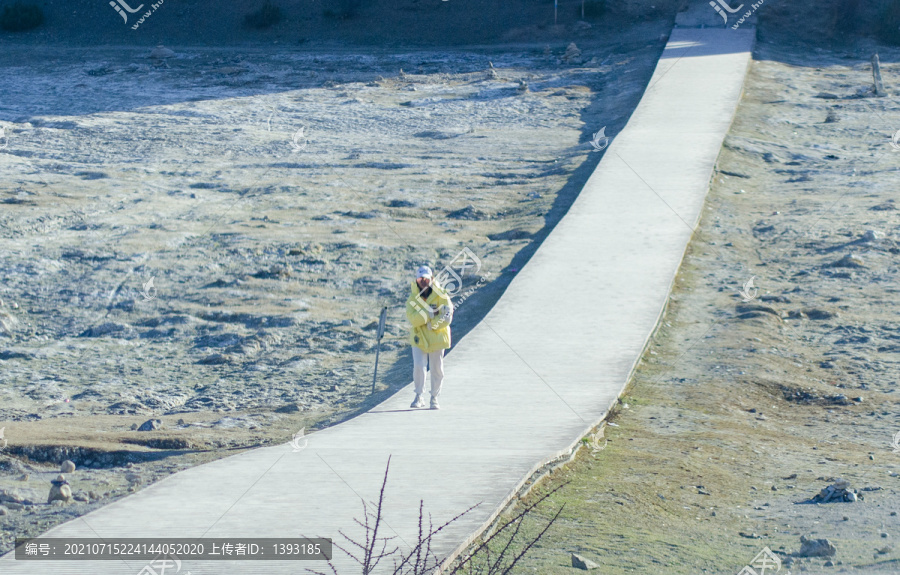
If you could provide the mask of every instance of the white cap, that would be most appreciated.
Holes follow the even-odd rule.
[[[427,266],[423,265],[418,268],[417,273],[417,279],[426,277],[428,278],[432,278],[432,273],[431,269]]]

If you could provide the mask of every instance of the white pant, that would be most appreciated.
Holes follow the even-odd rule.
[[[431,396],[436,397],[440,394],[443,378],[443,349],[426,354],[422,349],[417,346],[411,346],[414,365],[414,373],[415,393],[419,395],[423,394],[426,371],[426,364],[430,364],[431,378]]]

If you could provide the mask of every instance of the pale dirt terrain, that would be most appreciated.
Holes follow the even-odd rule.
[[[900,381],[900,200],[897,196],[900,154],[891,147],[891,136],[900,126],[900,50],[879,46],[890,97],[871,98],[870,43],[826,49],[772,33],[764,26],[737,116],[718,161],[704,215],[687,252],[666,313],[620,403],[599,438],[587,438],[575,461],[541,482],[512,511],[553,488],[570,481],[527,521],[525,531],[533,536],[563,504],[560,520],[512,573],[573,574],[569,553],[578,553],[600,564],[599,573],[739,573],[766,545],[785,561],[778,573],[900,573],[900,448],[891,447],[900,428],[898,385]],[[863,499],[852,503],[802,504],[837,478],[845,478]],[[788,555],[800,549],[800,536],[829,539],[838,550],[829,567],[825,557],[788,561]],[[748,301],[739,293],[753,277]]]
[[[457,310],[453,327],[456,342],[483,316],[570,204],[600,157],[589,141],[602,127],[613,138],[636,105],[661,52],[668,21],[637,24],[614,37],[582,31],[572,37],[583,51],[581,63],[561,60],[569,41],[466,50],[304,52],[253,48],[174,48],[175,56],[157,61],[146,48],[5,48],[0,61],[0,198],[0,314],[0,424],[7,445],[0,452],[0,491],[5,494],[7,514],[0,517],[0,553],[11,550],[12,537],[34,535],[183,468],[258,446],[287,442],[302,427],[309,433],[362,412],[409,382],[411,366],[402,307],[415,267],[426,262],[439,271],[466,247],[479,258],[481,269],[464,277],[462,293],[481,285]],[[51,483],[64,459],[74,460],[78,470],[66,475],[79,501],[63,507],[45,505]],[[382,305],[389,309],[376,394],[371,394],[376,322]],[[163,422],[155,432],[135,429],[151,418]]]

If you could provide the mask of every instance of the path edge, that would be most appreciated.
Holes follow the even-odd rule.
[[[444,559],[439,564],[435,573],[441,575],[482,535],[492,530],[500,520],[502,515],[519,500],[528,496],[536,486],[545,480],[555,471],[573,461],[583,445],[582,438],[594,434],[606,425],[606,420],[632,382],[639,362],[646,352],[649,344],[660,328],[662,319],[668,309],[672,291],[688,250],[704,213],[702,206],[693,223],[693,231],[685,245],[678,266],[675,270],[668,286],[665,299],[660,308],[653,327],[645,338],[643,345],[630,367],[625,381],[617,395],[596,421],[588,426],[566,447],[538,462],[515,486],[482,524]],[[720,156],[722,146],[737,113],[738,108],[743,97],[746,78],[753,61],[753,53],[756,43],[756,27],[753,27],[754,33],[746,66],[743,77],[740,95],[731,114],[728,130],[723,134],[719,155],[710,167],[707,186],[703,204],[705,207],[708,196],[710,184]],[[605,154],[594,170],[605,160]]]

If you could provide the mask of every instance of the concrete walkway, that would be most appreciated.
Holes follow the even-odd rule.
[[[480,501],[482,505],[442,533],[434,548],[439,556],[451,554],[487,523],[539,465],[569,451],[602,418],[622,390],[659,317],[705,199],[710,175],[740,97],[754,37],[754,30],[675,29],[641,102],[624,130],[614,138],[603,159],[570,210],[485,319],[460,342],[449,358],[441,411],[410,411],[411,385],[361,417],[309,436],[307,448],[295,453],[289,445],[260,449],[181,472],[126,498],[49,531],[51,537],[278,537],[323,536],[340,541],[338,530],[361,537],[352,519],[361,514],[361,498],[376,500],[388,456],[393,456],[386,500],[386,531],[401,547],[416,540],[419,499],[438,525]],[[0,560],[3,574],[138,574],[145,561],[14,562],[10,554]],[[323,563],[268,561],[186,561],[181,574],[301,574],[305,567],[326,568]],[[339,551],[334,552],[342,574],[358,573]]]

